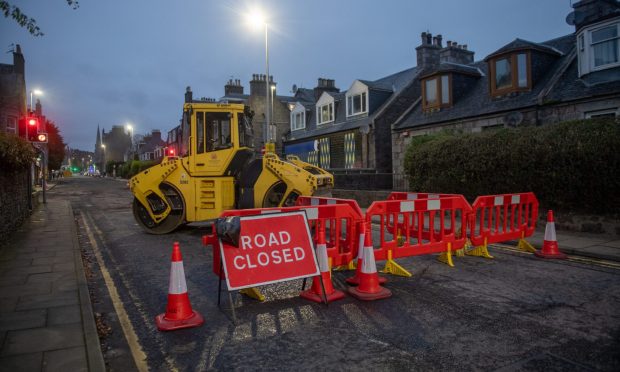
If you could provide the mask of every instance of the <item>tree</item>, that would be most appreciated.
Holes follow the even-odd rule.
[[[54,123],[48,120],[46,123],[46,128],[48,135],[48,154],[49,152],[48,167],[50,169],[59,169],[64,159],[65,155],[65,146],[66,146],[58,128]]]
[[[0,0],[0,9],[6,18],[10,17],[18,23],[21,27],[25,27],[33,36],[43,36],[44,34],[37,25],[35,19],[29,17],[25,14],[15,5],[11,5],[8,1]],[[65,0],[69,6],[70,6],[74,9],[78,9],[79,5],[78,0]]]

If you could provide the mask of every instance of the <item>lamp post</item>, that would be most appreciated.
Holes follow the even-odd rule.
[[[275,84],[274,85],[270,85],[271,99],[271,106],[270,108],[271,112],[271,116],[275,126],[274,102],[274,95],[276,87]],[[269,142],[271,142],[275,141],[275,134],[274,132],[272,137],[271,128],[272,130],[271,125],[272,123],[270,121],[269,126],[269,134],[268,139],[269,137]]]
[[[270,85],[269,62],[268,35],[268,24],[265,18],[261,12],[255,9],[252,14],[248,15],[248,19],[255,29],[259,29],[264,27],[265,37],[265,51],[266,73],[265,89],[266,103],[265,108],[266,106],[265,123],[263,129],[263,139],[265,145],[269,142],[269,135],[268,133],[271,116],[270,109],[271,109],[270,98]]]
[[[106,159],[105,151],[106,147],[105,144],[101,144],[101,147],[103,151],[103,155],[102,168],[102,177],[105,173],[105,157]]]
[[[126,128],[130,133],[131,147],[132,152],[133,150],[133,126],[130,124],[128,124],[127,123]]]
[[[33,112],[34,112],[33,99],[33,95],[37,95],[38,96],[43,94],[43,92],[42,91],[38,89],[35,89],[30,91],[30,111]]]

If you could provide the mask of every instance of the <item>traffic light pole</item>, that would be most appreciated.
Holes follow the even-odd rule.
[[[47,172],[47,146],[41,146],[43,147],[35,146],[38,149],[42,155],[42,178],[41,182],[42,188],[42,193],[43,203],[46,204],[46,190],[47,182],[46,184]]]

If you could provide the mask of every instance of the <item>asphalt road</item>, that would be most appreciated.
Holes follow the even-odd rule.
[[[234,294],[237,325],[232,323],[227,301],[221,310],[217,305],[217,279],[211,270],[212,254],[200,241],[206,229],[186,227],[172,234],[162,236],[146,235],[134,221],[131,209],[132,197],[124,182],[107,179],[78,177],[66,179],[49,192],[65,196],[72,202],[96,312],[103,339],[103,351],[110,370],[148,369],[153,370],[373,370],[620,370],[620,268],[588,262],[541,260],[532,255],[505,249],[491,248],[494,260],[473,257],[455,258],[455,268],[451,268],[428,255],[398,261],[414,275],[410,278],[390,276],[386,286],[394,293],[392,298],[374,302],[362,302],[349,297],[326,306],[305,301],[298,297],[301,280],[263,287],[267,300],[262,303]],[[156,329],[154,317],[165,310],[170,269],[170,256],[173,241],[180,241],[191,304],[206,318],[203,327],[163,333]],[[352,273],[336,271],[333,282],[337,288],[346,289],[344,279]]]

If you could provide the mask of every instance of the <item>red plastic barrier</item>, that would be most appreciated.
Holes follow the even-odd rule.
[[[459,194],[448,194],[428,193],[406,192],[391,192],[387,200],[406,200],[429,199],[439,199],[443,197],[447,197],[460,196]]]
[[[275,208],[264,208],[233,210],[228,210],[223,212],[219,217],[240,216],[248,216],[282,212],[298,211],[302,210],[306,212],[309,225],[315,234],[321,229],[325,229],[329,237],[332,244],[328,244],[327,251],[328,256],[332,261],[332,266],[337,266],[346,265],[350,262],[357,256],[358,232],[357,222],[359,215],[349,204],[326,204],[324,205],[309,206],[305,205],[289,207]],[[219,249],[217,235],[203,235],[203,244],[207,245],[212,244],[214,248],[213,253],[213,272],[218,276],[220,272],[220,268]]]
[[[448,251],[449,247],[453,251],[464,247],[467,240],[466,232],[468,216],[471,212],[471,207],[463,196],[447,196],[437,199],[393,200],[375,202],[366,210],[366,220],[369,224],[373,219],[378,220],[380,226],[379,249],[375,249],[375,256],[377,260],[405,257]]]
[[[539,204],[537,199],[533,192],[523,193],[479,196],[472,205],[472,211],[469,222],[470,226],[470,239],[474,246],[482,246],[488,244],[524,238],[532,235],[535,230]]]

